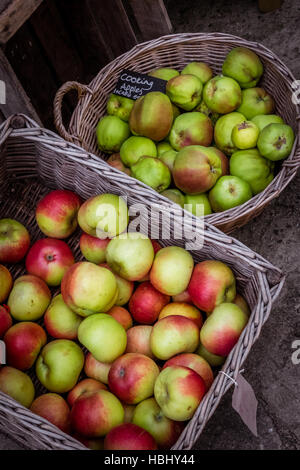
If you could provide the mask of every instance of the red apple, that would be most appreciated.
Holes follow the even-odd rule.
[[[190,319],[200,328],[203,323],[203,319],[200,311],[194,306],[187,303],[181,302],[172,302],[165,306],[161,311],[158,318],[160,320],[168,316],[173,315],[180,315]]]
[[[114,317],[124,328],[126,330],[127,330],[132,327],[132,318],[128,310],[120,306],[113,306],[107,313]]]
[[[96,264],[103,263],[106,261],[106,248],[109,242],[110,242],[110,238],[103,239],[99,238],[83,233],[80,238],[80,249],[82,253],[86,260],[92,262]]]
[[[150,282],[146,281],[139,285],[133,294],[129,302],[129,309],[133,317],[137,322],[145,324],[150,324],[154,323],[157,319],[162,308],[169,303],[170,299],[169,296],[158,291]]]
[[[214,377],[212,370],[208,362],[202,357],[196,354],[190,353],[183,353],[185,354],[180,354],[171,358],[164,364],[163,369],[172,365],[183,366],[192,369],[200,375],[205,383],[207,391],[213,383]]]
[[[68,245],[64,241],[50,238],[37,240],[30,249],[26,258],[26,268],[29,274],[32,274],[37,276],[44,280],[49,286],[59,286],[64,275],[70,266],[74,264],[75,260],[72,252]]]
[[[28,232],[26,228],[19,222],[13,219],[0,219],[0,263],[16,263],[22,260],[26,254],[29,248],[30,244],[30,237]]]
[[[6,345],[6,352],[7,364],[20,370],[27,370],[31,368],[35,362],[39,354],[41,349],[47,342],[47,337],[45,332],[41,326],[32,322],[20,322],[12,326],[6,333],[4,337],[4,341]]]
[[[44,418],[64,432],[69,434],[70,428],[70,409],[67,403],[62,396],[55,393],[47,393],[40,396],[34,400],[30,408],[32,412]]]
[[[150,343],[150,338],[153,326],[149,325],[138,325],[128,329],[127,334],[127,344],[126,353],[139,353],[147,356],[154,360],[154,356],[151,350]]]
[[[71,235],[75,230],[77,226],[77,215],[81,202],[80,198],[73,192],[66,190],[53,190],[41,199],[36,208],[36,220],[40,229],[46,236],[55,238],[64,239]]]
[[[12,318],[9,312],[9,307],[5,305],[0,305],[0,338],[2,338],[6,332],[12,325]]]
[[[67,400],[70,406],[73,407],[75,401],[85,393],[89,392],[93,392],[99,390],[107,390],[107,389],[106,385],[105,385],[99,381],[91,378],[86,378],[81,381],[75,385],[75,387],[68,393]]]
[[[157,450],[157,445],[153,437],[145,430],[134,424],[130,423],[125,423],[116,427],[109,432],[105,438],[104,445],[104,450]]]
[[[88,353],[85,360],[84,371],[87,376],[94,379],[106,384],[108,384],[108,376],[111,365],[112,364],[108,363],[101,362],[97,360],[93,357],[91,353]]]
[[[4,302],[7,298],[11,290],[13,284],[13,280],[11,275],[8,269],[4,266],[0,264],[0,304]]]

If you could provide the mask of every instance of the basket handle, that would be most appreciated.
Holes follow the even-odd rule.
[[[53,107],[54,115],[54,122],[57,129],[61,136],[66,140],[70,142],[74,142],[74,139],[79,140],[77,137],[69,133],[66,129],[63,123],[62,116],[62,102],[64,97],[69,91],[73,90],[77,90],[78,96],[79,101],[86,93],[93,94],[92,90],[87,86],[75,81],[68,81],[61,86],[58,90],[55,96],[54,101],[54,109]]]

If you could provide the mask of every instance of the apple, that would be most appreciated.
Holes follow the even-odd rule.
[[[67,306],[76,313],[81,316],[86,317],[95,313],[108,311],[114,305],[118,295],[118,289],[116,279],[113,273],[109,270],[89,262],[78,262],[70,267],[62,279],[61,288],[62,297]]]
[[[11,397],[25,407],[28,408],[30,407],[34,399],[35,391],[34,386],[30,377],[23,372],[10,366],[6,366],[0,369],[0,391]]]
[[[229,174],[229,160],[227,156],[219,149],[216,147],[207,147],[206,152],[208,154],[210,154],[215,155],[219,157],[221,161],[221,164],[222,176]]]
[[[69,237],[75,230],[77,226],[77,214],[82,200],[73,192],[66,190],[54,190],[43,197],[38,204],[36,210],[36,221],[41,231],[48,237],[63,239]]]
[[[261,61],[255,52],[247,48],[243,47],[236,47],[231,50],[227,55],[223,64],[222,69],[223,75],[228,76],[236,80],[240,84],[241,88],[250,88],[256,86],[259,80],[263,73],[263,65]]]
[[[142,279],[149,271],[152,265],[154,254],[153,246],[150,239],[142,233],[136,232],[128,232],[128,233],[118,236],[111,240],[111,241],[107,248],[107,262],[114,272],[125,279],[132,281],[136,281]]]
[[[136,136],[131,136],[125,141],[123,143],[120,150],[120,156],[122,161],[124,165],[128,167],[132,167],[138,161],[140,157],[145,155],[153,157],[157,157],[157,149],[155,143],[150,139],[146,137]]]
[[[62,339],[57,339],[46,344],[36,362],[36,374],[41,384],[51,392],[62,393],[70,391],[76,384],[84,364],[84,355],[80,347],[73,341]]]
[[[104,442],[104,450],[157,450],[157,445],[152,435],[145,430],[136,425],[132,423],[125,423],[120,425],[113,428],[106,436]]]
[[[178,189],[174,188],[170,188],[170,189],[165,190],[160,194],[165,197],[174,203],[178,204],[179,206],[183,208],[185,199],[183,194]]]
[[[201,100],[203,86],[201,80],[197,76],[190,74],[182,74],[172,78],[167,82],[166,89],[166,95],[170,98],[171,102],[178,106],[186,111],[190,111],[198,105]]]
[[[158,359],[167,360],[177,354],[185,352],[194,352],[199,343],[199,328],[194,321],[186,317],[178,315],[172,315],[161,319],[156,323],[154,324],[150,338],[150,344],[152,352]]]
[[[9,308],[5,305],[0,305],[0,339],[3,337],[6,332],[12,325],[12,318],[9,312]]]
[[[128,423],[132,422],[132,419],[136,406],[134,405],[123,404],[124,410],[124,423]]]
[[[203,85],[212,78],[213,74],[213,72],[211,68],[206,64],[202,62],[198,62],[194,61],[189,63],[185,66],[181,72],[181,75],[187,74],[191,74],[197,76],[200,80]]]
[[[109,389],[122,401],[127,404],[136,404],[153,395],[155,381],[159,374],[159,368],[153,360],[147,356],[137,353],[127,353],[114,361],[109,371],[108,380]]]
[[[99,390],[92,392],[86,392],[75,401],[71,411],[71,425],[73,430],[83,436],[91,438],[105,436],[110,430],[124,422],[124,409],[117,397],[107,390]]]
[[[128,303],[129,300],[132,294],[134,287],[134,282],[130,281],[127,280],[121,277],[114,273],[113,273],[115,277],[117,283],[118,291],[118,295],[116,299],[115,304],[117,306],[122,306]],[[98,266],[100,266],[104,267],[112,271],[112,269],[107,263],[103,263]]]
[[[183,366],[192,369],[200,375],[204,382],[206,387],[206,392],[210,388],[214,380],[214,376],[210,365],[204,358],[197,354],[189,353],[185,353],[177,355],[171,358],[164,364],[163,369],[170,366]]]
[[[108,375],[111,365],[111,363],[107,363],[101,362],[96,360],[91,353],[88,353],[85,360],[84,371],[87,376],[94,379],[106,384],[108,384]]]
[[[126,348],[127,339],[126,332],[122,325],[110,315],[103,313],[100,313],[91,315],[83,320],[78,329],[78,338],[81,344],[87,348],[98,361],[108,363],[112,362],[121,355],[123,354]]]
[[[80,243],[80,249],[82,254],[88,262],[92,262],[96,264],[104,263],[106,260],[106,248],[110,241],[110,238],[103,239],[96,237],[83,233],[80,238],[79,245]]]
[[[152,325],[137,325],[132,327],[127,330],[127,342],[126,353],[137,353],[142,354],[151,358],[154,359],[154,356],[151,350],[150,343],[150,338],[152,331]]]
[[[206,260],[197,264],[194,269],[188,288],[188,291],[194,304],[200,309],[208,313],[212,312],[214,308],[223,302],[232,302],[236,295],[236,284],[235,277],[230,267],[221,261],[213,260]]]
[[[213,126],[210,118],[203,113],[199,112],[188,112],[180,115],[175,119],[170,132],[170,142],[173,148],[178,151],[187,146],[195,145],[199,145],[207,147],[211,144],[213,137]]]
[[[67,403],[64,398],[59,395],[55,393],[47,393],[40,396],[34,400],[30,408],[32,412],[44,418],[54,425],[58,427],[62,431],[66,433],[70,433],[70,409]]]
[[[258,138],[260,132],[259,129],[254,122],[250,121],[245,121],[240,124],[235,125],[232,131],[232,141],[235,146],[239,149],[250,149],[255,147],[257,142]]]
[[[0,220],[0,263],[16,263],[22,260],[26,254],[29,248],[30,244],[30,236],[27,230],[21,223],[13,219],[5,218]]]
[[[106,313],[110,315],[122,325],[125,330],[131,329],[133,322],[132,318],[128,310],[120,306],[116,305],[110,309],[110,310]]]
[[[194,352],[203,358],[213,367],[218,367],[222,365],[225,361],[226,357],[213,354],[208,351],[203,345],[200,340],[198,349]]]
[[[139,323],[146,324],[150,324],[154,323],[157,319],[162,308],[169,303],[170,297],[158,291],[150,282],[147,281],[140,284],[131,297],[129,303],[129,308],[130,312],[135,320]]]
[[[246,89],[242,91],[242,99],[241,104],[237,110],[238,112],[243,114],[248,120],[252,119],[254,116],[264,114],[272,114],[274,111],[275,103],[272,97],[262,88],[257,87],[253,88]]]
[[[193,270],[194,262],[190,253],[186,250],[177,246],[169,246],[162,249],[156,253],[150,273],[150,280],[152,285],[160,292],[167,295],[175,295],[184,291],[187,287]]]
[[[9,328],[4,337],[4,341],[6,346],[6,358],[7,364],[20,370],[27,370],[31,368],[35,362],[39,354],[41,349],[47,342],[47,337],[43,328],[38,324],[31,322],[19,322]]]
[[[162,247],[160,243],[156,240],[151,239],[150,241],[151,241],[154,251],[154,255],[155,254],[160,250],[162,249]]]
[[[128,123],[124,121],[119,117],[115,115],[109,115],[101,118],[98,123],[96,129],[96,136],[99,149],[104,152],[109,153],[114,153],[119,152],[122,144],[130,135],[130,131]]]
[[[112,167],[118,169],[118,170],[123,172],[130,176],[131,176],[131,170],[124,165],[121,159],[119,151],[118,153],[111,154],[107,160],[105,161]]]
[[[128,210],[127,205],[123,198],[114,194],[101,194],[90,198],[82,204],[78,212],[78,222],[83,231],[91,236],[103,239],[110,238],[123,232],[127,228],[128,222]]]
[[[155,399],[153,397],[144,400],[137,405],[134,411],[132,419],[132,423],[136,424],[147,431],[152,435],[160,449],[170,449],[175,443],[179,437],[183,429],[183,423],[172,420],[165,416]]]
[[[168,151],[173,150],[173,148],[170,143],[166,141],[161,141],[163,142],[159,142],[156,146],[157,150],[157,156],[160,157],[165,153]]]
[[[200,329],[203,323],[203,319],[200,311],[194,306],[187,303],[181,302],[173,302],[166,305],[160,312],[158,319],[160,320],[163,318],[173,315],[179,315],[188,318],[194,322]]]
[[[126,97],[115,95],[113,92],[109,97],[106,108],[108,115],[111,115],[116,116],[126,122],[128,122],[129,118],[134,102],[133,100]]]
[[[232,140],[232,130],[236,124],[240,124],[246,120],[245,116],[238,112],[233,112],[220,117],[217,121],[214,130],[214,137],[215,143],[218,149],[225,153],[226,155],[230,155],[234,152],[238,150],[234,144]]]
[[[184,200],[184,209],[190,212],[195,215],[195,216],[200,217],[211,214],[213,212],[212,211],[208,197],[206,193],[201,193],[203,194],[186,194]]]
[[[178,152],[174,150],[169,150],[161,155],[159,158],[169,169],[172,172],[174,165],[175,160]]]
[[[238,83],[233,79],[229,77],[221,76],[215,76],[208,81],[205,85],[203,91],[203,99],[208,108],[214,112],[221,114],[225,114],[230,113],[237,109],[240,105],[242,100],[242,94],[241,89]]]
[[[240,307],[248,317],[250,316],[251,312],[250,308],[247,302],[243,296],[238,293],[237,293],[235,298],[233,301],[233,303]]]
[[[45,313],[44,317],[44,321],[45,327],[50,336],[57,339],[66,339],[73,340],[77,339],[78,331],[79,326],[82,320],[82,317],[78,315],[69,308],[64,302],[61,293],[53,298],[50,304]]]
[[[102,438],[87,438],[78,434],[79,433],[72,433],[72,437],[73,437],[80,442],[86,447],[91,450],[104,450],[104,439]]]
[[[266,115],[260,114],[262,115],[257,115],[252,118],[251,121],[256,124],[257,128],[258,126],[260,133],[268,124],[275,123],[284,124],[284,123],[283,119],[279,116],[274,114],[270,114]]]
[[[206,392],[206,387],[204,382],[200,375],[192,369],[182,366],[178,366],[172,365],[162,370],[156,381],[154,391],[154,396],[164,415],[170,419],[178,421],[185,421],[191,419]]]
[[[172,301],[175,302],[182,302],[191,304],[193,303],[189,293],[188,294],[188,290],[187,289],[182,292],[176,295],[173,295],[172,297]]]
[[[163,191],[169,187],[171,182],[171,174],[168,166],[164,164],[162,160],[155,157],[141,156],[137,162],[131,167],[132,172],[132,176],[147,185],[159,192]]]
[[[76,400],[84,394],[88,392],[92,392],[100,390],[107,390],[107,389],[106,385],[97,380],[90,378],[86,378],[77,383],[72,390],[68,392],[67,401],[72,408]]]
[[[0,264],[0,304],[4,302],[7,298],[12,288],[13,284],[13,280],[12,276],[9,271],[6,267]]]
[[[51,298],[51,293],[46,283],[38,277],[33,275],[25,275],[16,279],[8,299],[8,307],[10,308],[10,312],[13,318],[18,321],[32,321],[37,320],[42,317],[50,302]]]
[[[174,77],[179,75],[179,72],[176,70],[175,69],[162,67],[162,68],[153,69],[152,71],[148,72],[148,75],[167,81]]]
[[[231,176],[222,176],[217,182],[214,187],[210,190],[209,195],[209,201],[214,212],[219,212],[224,211],[243,204],[253,197],[253,195],[250,184],[246,181],[236,176],[229,175]]]
[[[292,150],[295,138],[295,136],[292,128],[285,124],[273,123],[266,126],[261,132],[258,139],[257,144],[258,149],[262,156],[272,161],[277,161],[282,160],[288,157]]]

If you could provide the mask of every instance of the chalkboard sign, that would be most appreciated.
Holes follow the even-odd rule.
[[[143,96],[150,92],[155,91],[166,92],[166,86],[167,82],[164,80],[144,74],[124,69],[121,73],[118,80],[116,87],[113,92],[114,94],[125,97],[135,100],[142,96]]]

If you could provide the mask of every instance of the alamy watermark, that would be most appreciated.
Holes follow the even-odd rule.
[[[300,364],[300,340],[294,340],[291,347],[293,348],[291,349],[295,349],[295,350],[292,355],[291,359],[293,364],[296,365]]]
[[[6,347],[4,341],[0,340],[0,364],[6,364]]]
[[[292,82],[291,86],[293,91],[292,96],[292,101],[294,105],[300,104],[300,80],[296,80]]]
[[[4,81],[2,80],[0,80],[0,104],[6,104],[6,86]]]

